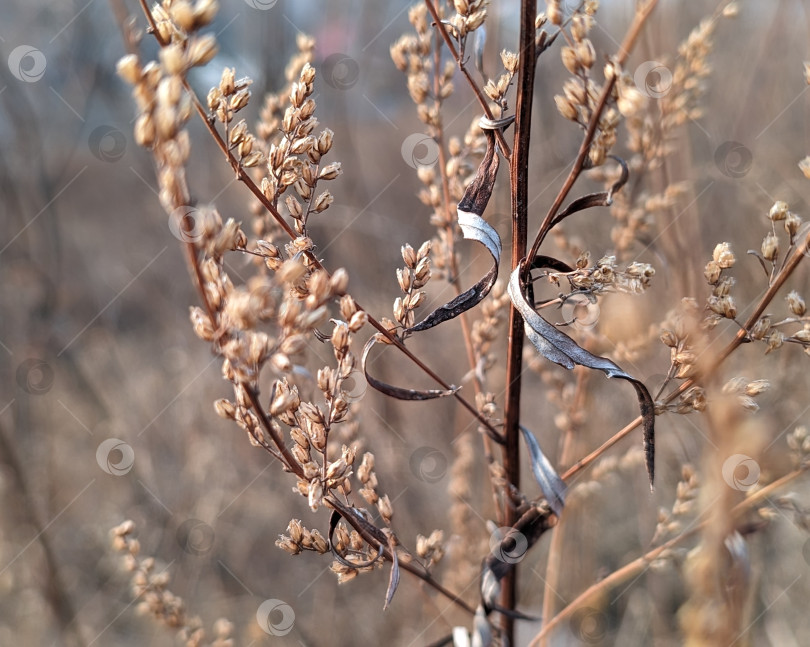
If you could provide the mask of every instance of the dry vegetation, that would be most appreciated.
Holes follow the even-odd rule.
[[[5,387],[0,409],[0,644],[243,645],[803,645],[810,637],[804,602],[810,594],[810,508],[807,503],[810,318],[806,308],[810,246],[810,143],[807,136],[810,12],[802,3],[625,1],[522,1],[519,8],[478,0],[427,0],[411,5],[163,0],[156,5],[111,0],[109,7],[68,13],[18,2],[8,10],[17,35],[4,31],[2,192],[0,353]]]

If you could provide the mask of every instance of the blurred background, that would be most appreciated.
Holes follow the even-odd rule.
[[[327,555],[290,557],[273,545],[292,517],[326,533],[327,515],[313,515],[266,453],[251,447],[237,427],[214,416],[212,400],[231,396],[218,362],[192,332],[187,307],[198,303],[181,251],[158,202],[151,158],[132,141],[134,110],[128,86],[115,75],[115,62],[125,53],[119,26],[129,12],[145,27],[136,1],[5,1],[0,26],[0,480],[0,645],[171,645],[175,637],[136,614],[128,578],[110,547],[109,529],[127,518],[136,522],[143,552],[172,574],[170,587],[208,627],[220,616],[232,621],[237,645],[429,644],[469,620],[405,573],[392,608],[382,613],[387,568],[338,586]],[[640,298],[604,300],[601,325],[618,347],[651,328],[684,296],[707,297],[702,270],[717,242],[729,241],[737,253],[736,291],[740,312],[750,309],[767,286],[760,267],[744,250],[757,249],[769,225],[764,216],[777,198],[807,220],[810,185],[796,165],[810,150],[810,99],[802,63],[810,58],[810,7],[800,0],[739,3],[740,15],[717,26],[702,117],[683,126],[670,170],[674,181],[690,182],[677,222],[637,257],[658,269],[651,289]],[[415,196],[421,185],[401,148],[408,135],[424,132],[388,48],[409,27],[406,3],[341,0],[332,2],[223,0],[213,27],[221,53],[191,79],[201,97],[217,82],[223,65],[253,78],[253,101],[243,116],[253,123],[264,91],[279,89],[299,31],[316,37],[316,116],[336,133],[331,159],[343,162],[344,175],[329,187],[337,199],[313,229],[329,268],[347,267],[352,295],[378,317],[391,315],[401,243],[419,244],[433,235],[428,211]],[[650,496],[641,464],[617,472],[571,508],[566,532],[578,539],[562,552],[561,604],[649,548],[659,507],[670,508],[683,463],[699,464],[708,441],[700,414],[658,418],[658,490]],[[397,403],[368,392],[359,418],[366,449],[376,453],[381,488],[395,502],[395,529],[411,548],[417,535],[442,527],[449,542],[465,542],[448,528],[450,470],[456,436],[476,426],[453,402]],[[779,515],[749,542],[752,566],[751,627],[739,644],[796,646],[810,642],[810,543],[789,515]],[[595,634],[572,621],[553,634],[552,644],[680,645],[677,612],[686,597],[675,565],[648,572],[601,603]],[[741,349],[722,374],[773,380],[752,423],[767,440],[759,461],[764,478],[789,469],[784,434],[808,420],[808,358],[795,347],[765,356],[760,346]],[[539,59],[529,180],[534,231],[559,188],[578,147],[580,131],[557,114],[553,99],[566,77],[556,47]],[[248,222],[248,196],[198,122],[191,120],[193,194],[216,203],[222,215]],[[716,3],[661,1],[627,68],[649,60],[675,60],[676,47]],[[630,389],[595,377],[577,456],[592,450],[637,415]],[[460,384],[466,372],[461,336],[449,326],[408,342],[451,382]],[[603,0],[592,36],[599,60],[616,51],[634,11],[630,0]],[[524,415],[553,461],[561,448],[540,377],[528,373]],[[516,48],[518,3],[492,3],[484,71],[497,74],[499,50]],[[546,536],[521,564],[521,611],[540,615],[548,543]],[[610,251],[610,215],[603,209],[578,215],[576,234],[595,259]],[[449,134],[461,136],[478,113],[468,88],[459,77],[444,119]],[[265,599],[280,599],[294,609],[295,625],[285,637],[264,634],[255,613]],[[484,543],[491,503],[483,458],[471,465],[471,501]],[[636,357],[632,370],[654,388],[668,371],[669,351],[657,342]],[[391,353],[374,365],[381,379],[416,385],[421,379]],[[490,222],[508,236],[509,196],[502,185],[487,211]],[[463,267],[475,261],[463,283],[470,285],[487,260],[462,245]],[[788,285],[806,294],[809,270],[801,266]],[[618,458],[641,443],[638,432],[611,451]],[[540,623],[519,623],[519,642],[526,645]],[[434,284],[429,297],[438,306],[451,290]],[[141,52],[152,58],[157,48],[145,37]],[[470,581],[464,596],[474,604],[477,581]],[[737,330],[723,327],[718,336],[727,341]],[[533,497],[537,488],[527,479],[523,489]],[[621,129],[616,152],[627,151]],[[595,190],[584,180],[574,193]],[[241,259],[228,268],[238,276]]]

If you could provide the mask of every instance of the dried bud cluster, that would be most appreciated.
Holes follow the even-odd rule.
[[[519,59],[516,54],[507,50],[503,50],[500,55],[505,72],[501,74],[497,80],[489,79],[483,89],[485,94],[494,102],[498,105],[502,117],[508,106],[506,95],[517,71]]]
[[[334,550],[342,556],[342,561],[338,560],[333,561],[329,568],[337,575],[338,583],[343,584],[353,579],[361,572],[370,572],[377,566],[382,566],[382,560],[378,559],[377,548],[372,548],[367,546],[357,531],[353,530],[349,531],[341,522],[335,529],[333,536]]]
[[[594,24],[595,2],[583,7],[578,7],[571,16],[569,44],[561,48],[560,53],[563,65],[572,76],[563,86],[563,94],[554,97],[558,111],[565,118],[586,128],[598,106],[603,87],[595,81],[591,73],[596,60],[596,52],[588,35]],[[629,89],[629,84],[614,84],[608,107],[600,111],[596,132],[589,151],[589,165],[595,167],[602,165],[616,142],[616,130],[622,118],[616,101],[623,99],[622,108],[626,108],[628,101],[639,102]],[[549,3],[548,16],[552,23],[560,25],[559,3]],[[623,74],[612,61],[605,68],[605,79],[610,80]],[[623,96],[619,91],[619,86],[624,88]]]
[[[427,561],[427,569],[440,562],[444,555],[444,533],[440,530],[435,530],[427,537],[421,535],[417,535],[416,546],[416,554],[422,559]]]
[[[415,310],[423,304],[426,296],[422,289],[431,277],[430,260],[431,242],[426,240],[416,252],[408,243],[401,247],[401,253],[405,266],[397,269],[397,279],[401,290],[404,296],[396,298],[393,305],[394,320],[403,328],[411,328],[415,322]]]
[[[749,338],[755,341],[762,341],[766,346],[766,354],[782,347],[785,341],[801,345],[805,353],[810,355],[810,317],[808,317],[805,300],[797,291],[793,290],[786,295],[787,317],[777,321],[772,314],[765,314],[749,329]],[[763,239],[759,252],[754,251],[748,252],[757,256],[766,272],[769,283],[773,282],[785,262],[778,263],[780,256],[780,243],[776,225],[780,221],[788,238],[788,255],[801,241],[797,240],[797,234],[802,222],[801,217],[790,211],[788,204],[780,200],[774,203],[767,215],[772,229]],[[796,329],[797,324],[802,327]]]
[[[397,68],[407,74],[407,87],[411,98],[417,107],[417,114],[422,122],[433,128],[441,129],[442,125],[440,109],[443,101],[453,93],[452,78],[456,67],[454,61],[446,61],[439,69],[435,64],[431,51],[433,29],[428,25],[427,10],[425,4],[416,4],[409,11],[409,19],[417,33],[402,36],[390,49],[391,56]]]
[[[288,535],[280,535],[275,545],[292,555],[296,555],[307,550],[322,554],[329,552],[328,542],[326,540],[317,529],[311,530],[306,529],[300,520],[294,519],[289,522],[287,529]]]
[[[315,70],[307,60],[302,65],[295,80],[291,83],[287,96],[270,95],[265,103],[258,129],[267,159],[267,175],[261,178],[260,187],[266,199],[276,205],[283,195],[288,194],[284,201],[296,232],[306,238],[308,220],[311,214],[324,212],[333,203],[333,196],[328,190],[318,191],[318,182],[334,180],[343,172],[339,162],[324,164],[322,158],[331,150],[334,134],[329,128],[325,129],[318,134],[313,133],[319,124],[314,114],[316,105],[311,96],[314,90]],[[299,44],[303,52],[307,52],[311,39],[304,38]],[[257,231],[265,231],[270,227],[261,221],[255,225]]]
[[[488,0],[453,0],[453,5],[456,13],[450,20],[450,24],[457,40],[463,42],[467,35],[482,26],[486,20]]]
[[[735,396],[742,407],[751,412],[755,412],[759,410],[759,406],[754,399],[758,395],[769,389],[771,385],[769,381],[762,379],[750,381],[744,377],[735,377],[722,386],[722,393]]]
[[[711,70],[707,60],[712,48],[712,35],[719,22],[717,16],[702,21],[679,47],[679,56],[672,64],[666,60],[636,69],[632,75],[617,69],[610,72],[617,74],[615,93],[617,110],[624,116],[628,134],[628,148],[634,153],[627,161],[632,177],[638,180],[660,168],[666,158],[675,151],[680,126],[701,116],[700,100],[705,92],[705,81]],[[610,213],[617,222],[611,234],[619,256],[627,254],[636,242],[646,237],[655,216],[670,218],[678,200],[688,189],[688,183],[676,182],[663,187],[657,194],[644,190],[636,192],[621,191],[615,197]],[[728,17],[734,13],[723,11],[721,16]],[[608,185],[614,180],[606,178]]]
[[[375,459],[372,453],[367,452],[363,456],[361,464],[357,471],[357,477],[363,485],[362,489],[359,492],[369,505],[376,505],[380,514],[388,525],[393,515],[393,509],[388,495],[380,496],[377,491],[378,483],[377,477],[374,470],[375,466]]]
[[[707,314],[704,320],[704,326],[709,329],[715,326],[724,319],[736,319],[737,309],[734,298],[730,293],[735,283],[735,278],[722,274],[725,270],[733,267],[736,259],[728,242],[716,244],[713,254],[713,258],[705,265],[704,276],[707,282],[712,288],[712,294],[708,297],[706,306]]]
[[[213,641],[208,642],[200,617],[189,615],[182,599],[171,592],[168,588],[170,577],[166,569],[157,572],[156,564],[153,557],[140,557],[140,542],[132,536],[136,526],[130,519],[110,530],[113,548],[123,554],[124,569],[132,574],[132,594],[139,601],[136,610],[143,615],[150,615],[159,623],[176,631],[186,647],[199,647],[209,644],[213,647],[233,647],[231,636],[234,625],[225,619],[218,619],[213,626]]]
[[[425,5],[415,5],[408,14],[416,33],[404,35],[391,48],[391,55],[396,67],[407,74],[407,85],[421,121],[429,127],[430,136],[425,139],[428,152],[424,160],[418,160],[417,173],[425,188],[419,194],[420,201],[432,208],[431,223],[438,229],[433,248],[433,265],[448,282],[455,282],[458,277],[458,261],[455,250],[455,243],[460,237],[456,214],[456,205],[463,195],[465,188],[474,177],[475,159],[485,151],[485,139],[476,119],[472,121],[463,139],[444,136],[441,110],[443,102],[453,91],[451,80],[456,68],[454,61],[446,61],[441,68],[432,54],[432,39],[435,35],[427,20],[427,11]],[[455,8],[464,10],[455,17],[466,16],[471,20],[485,10],[482,2],[465,2]],[[501,58],[508,72],[517,67],[517,56],[504,51]],[[437,8],[441,15],[442,9],[440,4]],[[511,79],[505,81],[504,90]]]
[[[702,338],[697,320],[700,312],[697,302],[692,298],[682,299],[680,310],[670,313],[663,325],[660,337],[660,341],[670,349],[670,360],[671,364],[669,375],[677,379],[686,379],[692,377],[697,371],[696,362],[701,350],[697,344]],[[656,402],[656,412],[666,410],[687,413],[693,410],[703,410],[705,406],[705,393],[701,389],[684,393],[677,404],[664,406],[661,402]]]
[[[810,463],[810,434],[805,426],[797,426],[787,437],[787,443],[792,453],[797,464],[801,468],[806,468]]]
[[[496,358],[490,353],[493,342],[503,333],[499,329],[507,315],[510,300],[501,283],[496,283],[489,295],[481,304],[481,319],[476,320],[472,327],[471,338],[476,365],[476,376],[481,384],[485,384],[486,372],[496,363]],[[479,406],[479,410],[490,418],[494,413],[494,402],[492,408]]]
[[[559,287],[562,278],[566,279],[574,292],[596,294],[606,292],[618,292],[632,294],[640,294],[648,288],[656,270],[651,265],[646,263],[633,262],[623,269],[618,268],[615,256],[604,256],[592,266],[587,267],[588,255],[581,255],[576,268],[570,272],[547,272],[548,281]]]

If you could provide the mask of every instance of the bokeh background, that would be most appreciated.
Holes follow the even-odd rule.
[[[197,303],[179,245],[158,202],[151,158],[132,141],[133,107],[127,87],[114,73],[124,49],[119,26],[129,12],[144,27],[136,2],[6,0],[0,15],[0,430],[0,645],[171,645],[175,637],[136,613],[127,576],[109,545],[109,529],[125,519],[135,520],[143,550],[171,573],[171,588],[208,627],[220,616],[234,622],[237,645],[426,645],[469,621],[406,574],[391,610],[381,612],[388,573],[380,570],[338,587],[327,556],[288,556],[273,545],[291,517],[326,532],[327,515],[313,515],[266,453],[251,447],[236,427],[215,417],[211,402],[230,393],[210,350],[191,333],[187,306]],[[744,250],[757,249],[768,226],[764,215],[777,198],[808,220],[810,185],[796,165],[810,150],[810,99],[801,62],[810,59],[810,7],[800,0],[760,2],[741,1],[739,16],[718,25],[703,118],[684,125],[669,170],[674,180],[691,182],[675,223],[638,257],[658,268],[652,287],[642,298],[606,300],[602,308],[604,332],[619,345],[646,331],[684,296],[706,297],[702,269],[717,241],[730,241],[738,254],[736,293],[743,313],[767,287],[760,267]],[[406,2],[280,0],[260,9],[242,0],[224,0],[214,25],[221,52],[207,68],[195,71],[192,83],[203,97],[226,64],[253,78],[254,99],[245,116],[255,121],[262,92],[282,87],[284,67],[300,31],[316,37],[316,115],[337,134],[331,159],[343,162],[344,175],[330,187],[337,200],[313,230],[329,266],[349,269],[352,294],[378,316],[390,316],[401,243],[419,244],[432,236],[427,210],[416,197],[420,184],[401,147],[408,135],[424,132],[388,48],[409,27]],[[659,506],[670,507],[682,463],[700,464],[707,439],[698,414],[659,418],[659,487],[650,496],[640,464],[612,476],[571,509],[559,599],[565,601],[649,547]],[[407,545],[438,527],[453,542],[471,541],[448,528],[449,484],[455,437],[476,426],[454,403],[402,404],[368,393],[360,417],[366,448],[376,454],[381,488],[395,502],[395,527]],[[776,514],[769,527],[750,539],[753,624],[739,644],[797,646],[809,642],[810,543],[790,515]],[[597,634],[570,622],[553,636],[552,644],[679,645],[677,611],[686,594],[673,566],[646,573],[598,608]],[[788,469],[784,433],[808,420],[808,358],[794,347],[767,356],[758,347],[742,349],[722,375],[772,379],[754,423],[768,445],[758,459],[765,479]],[[580,133],[556,113],[553,97],[566,77],[556,49],[543,55],[538,69],[531,165],[527,171],[535,226],[553,199],[576,152]],[[192,121],[192,192],[215,202],[222,214],[248,221],[248,197],[198,122]],[[662,0],[628,67],[650,60],[674,60],[677,45],[716,4]],[[590,451],[636,415],[630,389],[594,378],[579,453]],[[459,333],[449,327],[413,340],[413,348],[457,384],[467,371]],[[527,375],[524,416],[553,460],[560,442],[540,378]],[[615,50],[633,13],[630,0],[604,0],[592,38],[600,59]],[[497,52],[517,43],[516,3],[492,3],[485,63],[496,74]],[[521,564],[521,610],[539,614],[549,539],[545,537]],[[596,258],[611,249],[607,210],[578,215],[576,234]],[[265,599],[281,599],[295,611],[294,629],[284,637],[266,635],[254,618]],[[460,77],[444,118],[450,134],[462,135],[478,111]],[[668,350],[657,344],[639,356],[633,371],[654,385],[668,371]],[[480,515],[480,544],[491,503],[482,459],[471,470],[471,505]],[[382,379],[418,384],[420,378],[391,354],[374,365]],[[508,196],[501,190],[490,205],[488,219],[507,236]],[[487,260],[464,248],[468,283]],[[789,286],[803,293],[808,286],[808,268],[800,267]],[[540,623],[521,623],[518,642],[526,644]],[[716,154],[727,141],[741,144],[732,160]],[[641,441],[635,434],[611,452],[619,457]],[[435,305],[447,299],[450,291],[437,285],[429,293]],[[237,257],[228,268],[236,275],[247,266]],[[153,57],[156,47],[145,37],[142,50]],[[799,506],[807,487],[794,485]],[[109,464],[127,464],[119,476]]]

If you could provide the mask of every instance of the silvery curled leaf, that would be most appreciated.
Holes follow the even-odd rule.
[[[736,571],[743,575],[746,581],[750,576],[751,565],[749,553],[746,541],[739,531],[735,530],[725,538],[724,544],[733,560],[733,566]]]
[[[494,611],[516,619],[537,620],[537,618],[514,610],[501,607],[497,602],[501,589],[501,581],[514,567],[517,560],[505,560],[504,556],[514,549],[518,542],[522,543],[521,556],[532,548],[544,533],[553,526],[552,511],[546,501],[529,508],[511,528],[501,529],[501,536],[493,536],[497,542],[497,547],[491,546],[490,554],[483,561],[480,583],[481,607],[486,615]]]
[[[391,602],[399,584],[400,578],[400,572],[398,558],[396,550],[396,545],[393,535],[389,539],[389,548],[392,559],[392,564],[384,606],[384,610],[387,609]]]
[[[473,626],[473,630],[472,647],[489,647],[492,643],[492,630],[483,606],[479,605],[476,611]]]
[[[382,556],[384,551],[382,543],[379,544],[377,555],[364,562],[351,562],[345,559],[338,551],[332,538],[335,529],[341,517],[337,511],[333,511],[330,520],[330,525],[328,534],[328,538],[330,550],[334,558],[340,563],[349,568],[356,569],[371,566]]]
[[[471,647],[470,636],[468,630],[462,626],[454,626],[452,633],[452,647]]]
[[[520,424],[520,429],[529,449],[532,471],[549,505],[556,515],[560,517],[563,509],[566,486],[542,451],[533,433]]]
[[[364,347],[361,360],[361,364],[364,375],[369,385],[384,394],[401,400],[416,401],[428,400],[452,395],[458,391],[460,387],[453,386],[449,389],[433,389],[423,390],[409,389],[393,386],[375,378],[369,374],[367,367],[368,356],[371,349],[378,341],[377,335],[373,335],[367,342]]]
[[[653,400],[647,388],[637,379],[627,373],[616,364],[607,358],[596,356],[579,346],[573,339],[540,316],[525,298],[521,286],[521,268],[517,267],[512,273],[508,287],[508,292],[514,306],[523,317],[525,333],[538,352],[549,360],[570,370],[579,365],[604,372],[609,378],[616,377],[630,382],[636,391],[642,418],[643,434],[643,443],[646,466],[651,488],[654,481],[654,425],[655,417]]]
[[[619,163],[621,168],[621,174],[618,180],[606,191],[588,194],[576,199],[564,209],[555,215],[540,234],[541,238],[545,236],[552,228],[569,216],[580,211],[590,208],[600,206],[610,206],[613,201],[613,195],[621,189],[626,183],[629,177],[629,169],[626,162],[621,158],[615,155],[607,156]]]
[[[485,246],[493,258],[493,266],[474,286],[431,313],[420,323],[408,329],[407,332],[423,331],[456,317],[480,303],[491,290],[497,278],[502,246],[497,231],[482,218],[492,193],[499,165],[499,157],[496,152],[494,130],[502,128],[511,123],[512,118],[498,121],[482,120],[481,124],[487,140],[487,148],[473,181],[469,184],[457,206],[458,223],[465,239],[477,241]]]

